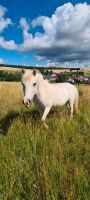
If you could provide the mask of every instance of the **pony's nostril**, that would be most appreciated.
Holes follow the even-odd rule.
[[[28,102],[31,103],[31,101],[32,100],[28,99]]]
[[[24,100],[22,98],[22,102],[24,105]]]
[[[31,100],[29,99],[22,99],[22,102],[26,107],[31,105]]]

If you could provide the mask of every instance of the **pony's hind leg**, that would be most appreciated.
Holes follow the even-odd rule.
[[[72,102],[70,102],[70,119],[74,118],[73,117],[73,109],[74,103]]]
[[[67,108],[70,109],[70,104],[69,99],[66,104]]]

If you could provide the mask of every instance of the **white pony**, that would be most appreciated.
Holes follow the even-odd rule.
[[[44,126],[48,126],[45,124],[45,120],[52,106],[60,106],[66,104],[70,107],[71,112],[70,116],[72,119],[73,115],[73,107],[75,107],[75,111],[79,110],[78,109],[78,92],[77,88],[73,85],[69,83],[54,83],[52,84],[43,78],[42,74],[38,73],[34,70],[33,71],[33,72],[29,70],[22,70],[22,80],[21,80],[23,87],[24,97],[23,101],[24,105],[29,106],[32,102],[33,101],[38,106],[40,110],[43,110],[42,116],[42,120],[44,124]]]

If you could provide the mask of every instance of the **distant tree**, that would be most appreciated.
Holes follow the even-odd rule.
[[[45,69],[41,68],[38,70],[43,74],[44,74],[44,70]]]
[[[59,74],[58,77],[57,82],[66,82],[70,76],[69,74],[65,73],[61,74]]]
[[[19,73],[10,73],[2,71],[0,71],[0,81],[12,81],[12,82],[16,81],[17,82],[21,80],[21,74]]]
[[[84,75],[84,72],[83,71],[79,71],[79,75]]]
[[[49,73],[50,73],[51,76],[53,73],[53,71],[51,69]]]
[[[48,68],[45,72],[45,75],[49,74]]]

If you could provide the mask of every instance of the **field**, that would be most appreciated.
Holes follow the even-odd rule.
[[[18,68],[6,67],[1,67],[0,65],[0,71],[2,71],[12,73],[20,72],[20,69]]]
[[[5,67],[6,66],[2,67],[4,66],[0,66],[0,71],[2,71],[12,73],[20,72],[22,70],[19,68]],[[52,71],[51,70],[56,73],[59,73],[67,71],[68,72],[71,70],[66,68],[64,69],[56,69],[52,70],[52,68],[48,71]],[[81,68],[80,71],[82,71],[87,74],[90,74],[90,68]],[[25,67],[25,66],[24,65],[24,67]],[[76,70],[75,69],[75,71],[76,71]]]
[[[0,85],[0,200],[89,200],[90,198],[90,142],[90,86],[83,86],[85,85],[78,86],[79,92],[79,112],[71,121],[69,118],[69,112],[65,106],[58,108],[53,108],[47,119],[47,124],[49,125],[49,129],[46,130],[41,123],[39,115],[37,110],[34,105],[30,108],[26,108],[21,104],[22,98],[22,88],[20,83],[9,83],[1,82]]]

